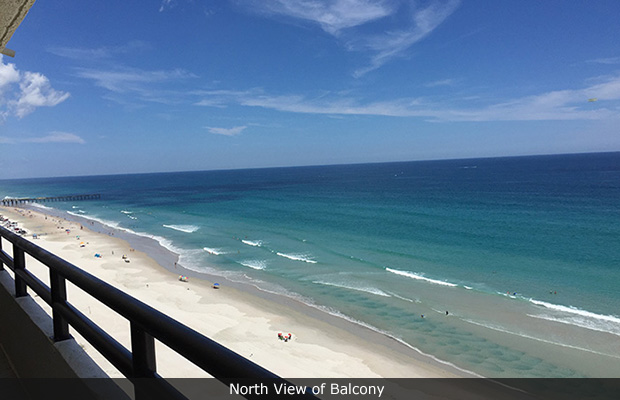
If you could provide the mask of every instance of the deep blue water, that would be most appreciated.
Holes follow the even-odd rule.
[[[587,154],[222,171],[38,179],[0,181],[0,196],[22,197],[51,196],[80,193],[102,193],[102,200],[46,205],[142,235],[153,237],[180,255],[180,264],[193,270],[220,274],[301,300],[394,337],[406,344],[457,366],[487,376],[613,376],[620,376],[620,153]]]

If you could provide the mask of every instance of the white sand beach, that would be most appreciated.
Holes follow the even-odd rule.
[[[192,277],[186,282],[178,281],[183,269],[167,270],[146,254],[132,250],[127,242],[116,237],[91,231],[85,226],[35,211],[12,208],[0,208],[0,214],[18,223],[28,232],[26,238],[106,282],[155,308],[280,376],[289,378],[456,377],[465,375],[454,368],[440,363],[378,333],[302,305],[291,306],[223,284],[217,290],[212,288],[212,282]],[[125,346],[130,349],[129,323],[82,291],[68,283],[68,301],[92,319]],[[206,373],[157,342],[157,370],[163,377],[205,377]],[[73,330],[70,331],[77,341],[110,377],[122,377],[119,372]],[[27,256],[27,269],[49,284],[47,268]],[[278,338],[278,333],[291,334],[293,339],[286,342]],[[45,310],[51,312],[50,308],[40,299],[36,298]],[[5,240],[2,247],[10,254],[10,247]]]

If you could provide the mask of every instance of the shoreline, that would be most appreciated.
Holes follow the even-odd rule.
[[[184,268],[178,262],[178,255],[163,246],[155,239],[128,232],[85,218],[52,209],[1,207],[0,212],[12,220],[17,220],[30,234],[48,230],[35,243],[192,328],[275,373],[286,378],[370,378],[374,377],[395,378],[415,378],[479,377],[457,367],[425,354],[387,335],[285,296],[270,293],[248,284],[231,281],[225,278]],[[159,370],[166,377],[204,376],[205,373],[162,346],[157,346]],[[103,321],[94,320],[124,345],[129,348],[127,323],[107,315]],[[115,377],[114,368],[72,331],[78,341],[94,359],[110,376]],[[72,302],[72,290],[68,301],[89,313],[100,307],[85,299]],[[288,343],[277,339],[277,332],[293,333],[293,339]],[[178,275],[189,276],[189,282],[179,282]],[[221,288],[215,291],[211,286],[213,282],[221,282]],[[131,262],[127,263],[120,258],[124,250]],[[77,245],[85,239],[87,251]],[[65,233],[63,223],[72,229],[70,233]],[[217,327],[208,320],[219,320]],[[97,251],[103,258],[92,257]]]

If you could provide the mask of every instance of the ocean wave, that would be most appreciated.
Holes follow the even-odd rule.
[[[215,255],[220,255],[225,254],[227,253],[218,248],[212,248],[204,247],[203,250],[210,254]]]
[[[44,205],[39,203],[33,202],[28,204],[29,206],[46,210],[55,210],[54,208],[50,207]]]
[[[200,229],[200,227],[192,225],[165,225],[164,223],[163,227],[179,231],[186,233],[192,233]]]
[[[396,270],[391,268],[385,267],[386,271],[413,279],[425,281],[430,283],[437,284],[444,286],[455,287],[459,285],[453,283],[427,278],[422,275],[411,272],[405,271]]]
[[[441,359],[431,354],[423,352],[418,348],[412,345],[401,338],[388,331],[378,328],[373,325],[349,316],[335,309],[321,305],[318,305],[312,302],[308,302],[304,301],[304,304],[310,307],[317,309],[330,315],[347,321],[385,336],[399,343],[423,356],[431,359],[439,363],[450,367],[475,377],[484,378],[483,376],[458,366],[450,362]]]
[[[184,254],[186,250],[173,245],[173,243],[171,240],[164,237],[151,234],[143,232],[138,232],[131,229],[120,226],[120,222],[107,220],[100,218],[88,215],[84,215],[71,212],[72,211],[67,211],[67,213],[84,219],[94,221],[99,223],[102,225],[112,229],[128,233],[133,235],[151,239],[159,243],[159,245],[172,252],[180,256]]]
[[[547,315],[539,315],[527,314],[529,317],[536,318],[559,323],[576,326],[582,328],[610,334],[620,336],[620,328],[617,324],[594,320],[579,316],[567,317],[559,317]]]
[[[122,210],[119,212],[126,214],[131,214],[134,212],[130,211]]]
[[[620,336],[620,319],[616,316],[599,314],[573,307],[563,306],[532,299],[528,299],[532,303],[563,314],[563,315],[528,315],[532,317],[562,323],[588,329],[612,334]]]
[[[558,305],[537,300],[533,299],[529,299],[531,303],[550,309],[567,313],[575,314],[581,316],[603,321],[612,322],[620,326],[620,318],[616,316],[610,315],[597,314],[592,312],[580,309],[575,307]]]
[[[600,355],[608,356],[616,358],[620,358],[620,357],[606,353],[598,352],[597,351],[581,347],[575,346],[560,342],[556,342],[526,334],[520,332],[516,332],[500,327],[486,323],[479,322],[467,319],[463,319],[465,322],[500,332],[509,334],[550,344],[574,349],[589,352]],[[529,315],[528,316],[537,318],[537,316]]]
[[[329,286],[337,287],[351,290],[363,292],[384,297],[392,297],[391,295],[377,288],[371,287],[362,287],[336,283],[332,282],[320,281],[313,281],[313,283],[322,285]]]
[[[171,240],[163,237],[146,233],[133,231],[133,230],[125,228],[116,228],[122,230],[135,235],[148,238],[156,241],[163,247],[172,252],[180,256],[186,255],[187,250],[175,246]]]
[[[267,265],[266,261],[262,260],[242,260],[244,261],[239,261],[239,264],[243,265],[243,266],[251,268],[257,270],[263,270],[265,269]]]
[[[262,246],[263,242],[259,240],[254,241],[246,240],[241,240],[241,242],[247,245],[254,246],[254,247],[258,247]]]
[[[71,211],[67,211],[68,214],[89,220],[94,221],[114,229],[123,230],[127,230],[119,226],[120,223],[115,221],[106,220],[93,216],[76,213]]]
[[[186,268],[198,272],[209,272],[210,269],[203,264],[201,256],[205,252],[201,249],[186,249],[176,246],[170,239],[160,236],[144,232],[140,232],[120,226],[120,222],[108,220],[93,216],[81,214],[70,211],[63,211],[69,214],[83,220],[96,222],[107,228],[139,237],[150,239],[154,241],[163,248],[178,256],[179,260],[178,262]],[[60,211],[51,207],[36,205],[42,208],[54,211]],[[35,202],[30,205],[35,205]]]
[[[316,264],[317,262],[306,255],[300,254],[289,254],[277,252],[276,254],[279,256],[296,261],[300,261],[308,263]]]
[[[386,292],[389,294],[394,297],[408,302],[415,303],[420,303],[422,302],[418,299],[412,299],[402,296],[399,295],[395,293],[390,292]]]

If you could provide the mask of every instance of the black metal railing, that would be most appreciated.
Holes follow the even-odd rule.
[[[267,370],[129,295],[10,231],[0,226],[0,271],[6,266],[13,271],[16,297],[28,296],[27,287],[31,289],[52,308],[53,341],[70,339],[69,326],[73,328],[125,376],[134,383],[136,399],[147,398],[161,398],[186,399],[183,395],[156,372],[155,338],[221,382],[231,384],[240,380],[288,382]],[[67,298],[66,281],[69,281],[126,319],[130,322],[131,351],[125,347],[72,305]],[[26,268],[25,253],[39,261],[50,270],[50,288]],[[12,258],[3,250],[1,237],[12,244]]]

